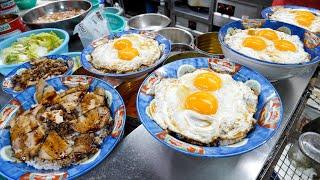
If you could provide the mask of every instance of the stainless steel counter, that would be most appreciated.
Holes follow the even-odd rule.
[[[278,82],[274,84],[280,95],[284,106],[284,117],[280,128],[276,133],[271,140],[261,147],[251,152],[242,155],[229,158],[213,159],[203,159],[190,157],[172,150],[158,142],[141,126],[128,135],[103,162],[85,175],[79,179],[171,179],[239,179],[256,179],[263,167],[274,147],[296,108],[303,93],[316,67],[312,71],[300,77],[296,77]],[[11,98],[0,89],[0,108]],[[2,83],[3,78],[0,74],[0,82]]]
[[[316,67],[312,71],[300,77],[296,77],[278,82],[274,84],[280,95],[284,106],[284,116],[280,128],[272,138],[265,144],[259,148],[243,155],[229,158],[211,159],[204,159],[191,157],[172,150],[158,142],[146,131],[142,125],[128,135],[102,163],[85,175],[79,179],[203,179],[201,180],[210,179],[233,179],[243,179],[248,180],[257,178],[264,165],[283,131],[295,110],[304,91]]]

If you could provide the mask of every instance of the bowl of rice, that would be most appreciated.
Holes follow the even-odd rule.
[[[268,20],[252,19],[232,22],[223,26],[219,32],[219,39],[223,53],[230,61],[236,62],[247,66],[261,73],[271,81],[275,81],[300,75],[310,71],[314,68],[311,68],[320,61],[319,55],[320,53],[320,38],[315,34],[297,26],[278,21]]]

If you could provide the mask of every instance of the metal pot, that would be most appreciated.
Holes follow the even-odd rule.
[[[163,28],[157,31],[159,34],[165,37],[171,41],[172,51],[189,51],[193,50],[194,46],[194,39],[192,34],[186,30],[180,28],[172,27],[165,27],[167,28]]]
[[[130,18],[128,22],[128,25],[130,29],[143,30],[148,30],[153,31],[158,30],[165,27],[169,26],[169,25],[171,22],[170,18],[169,18],[166,16],[159,14],[153,13],[149,13],[147,14],[143,14],[135,16]]]
[[[299,136],[299,140],[293,144],[289,150],[288,155],[289,159],[294,161],[296,163],[296,167],[303,168],[301,169],[306,169],[313,168],[316,172],[318,175],[320,172],[320,134],[313,132],[308,132],[304,133]]]

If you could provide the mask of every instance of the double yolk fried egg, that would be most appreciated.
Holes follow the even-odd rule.
[[[299,26],[312,32],[319,33],[320,33],[320,16],[319,14],[315,14],[309,11],[300,9],[282,8],[278,8],[270,17],[270,19],[280,21]]]
[[[229,31],[225,37],[224,42],[231,48],[237,51],[246,55],[260,60],[277,63],[290,64],[306,62],[310,61],[310,55],[306,52],[305,52],[303,43],[300,40],[298,36],[294,35],[290,35],[283,32],[278,31],[267,28],[253,28],[244,30],[240,29],[233,29]]]
[[[233,80],[231,76],[227,74],[221,74],[205,69],[199,69],[191,73],[185,74],[178,78],[169,78],[163,79],[154,86],[154,98],[146,110],[148,115],[162,128],[179,134],[189,139],[209,145],[221,140],[222,144],[223,140],[230,140],[234,143],[239,140],[245,137],[252,128],[255,122],[252,115],[256,112],[257,97],[251,89],[243,83]]]
[[[150,66],[154,64],[159,58],[161,54],[160,46],[159,46],[158,42],[153,39],[142,36],[138,34],[129,34],[121,36],[119,39],[112,40],[95,48],[91,54],[91,58],[89,58],[91,62],[95,68],[113,72],[121,73],[134,71],[138,70],[142,66]]]

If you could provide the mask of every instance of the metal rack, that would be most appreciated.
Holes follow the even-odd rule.
[[[296,165],[289,157],[289,153],[290,149],[297,140],[301,132],[303,126],[320,115],[320,111],[314,108],[307,105],[307,102],[311,100],[312,90],[314,86],[314,83],[310,83],[299,103],[298,107],[290,122],[287,126],[282,136],[273,150],[270,154],[268,162],[265,165],[258,178],[256,179],[289,180],[300,180],[298,179],[310,180],[320,178],[319,174],[315,177],[300,168],[296,167]],[[320,81],[319,73],[314,73],[319,75],[315,77],[310,81]],[[306,113],[311,111],[313,111],[313,117],[307,116]]]
[[[281,155],[279,160],[276,165],[274,170],[274,174],[272,175],[270,179],[275,179],[273,180],[282,179],[287,179],[298,180],[302,179],[307,180],[312,180],[312,177],[308,174],[305,173],[296,167],[294,163],[291,162],[288,156],[289,149],[293,146],[293,145],[289,143],[289,144],[286,145],[284,150]]]

